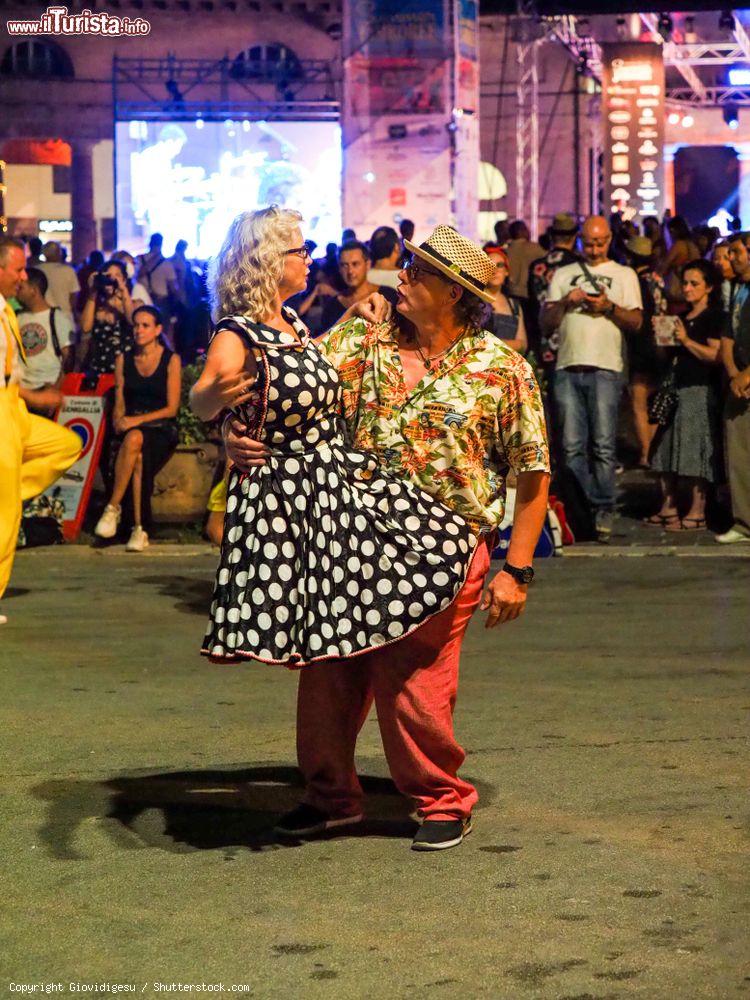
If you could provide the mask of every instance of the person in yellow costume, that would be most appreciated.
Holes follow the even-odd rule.
[[[71,431],[45,418],[29,414],[25,400],[29,398],[40,404],[39,393],[46,390],[24,390],[19,383],[19,376],[25,357],[18,323],[7,299],[16,295],[22,282],[26,280],[24,243],[14,238],[0,235],[0,599],[6,589],[14,558],[23,501],[41,493],[78,459],[82,446],[81,439]],[[0,625],[8,620],[0,613]]]

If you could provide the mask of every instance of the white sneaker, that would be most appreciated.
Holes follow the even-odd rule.
[[[140,525],[133,527],[130,537],[125,547],[126,551],[131,552],[142,552],[149,544],[148,534],[143,529]]]
[[[750,535],[734,526],[723,534],[715,536],[716,542],[723,544],[727,544],[750,543]]]
[[[108,539],[112,538],[116,535],[121,517],[121,508],[108,504],[105,508],[94,530],[95,535],[102,538]]]
[[[8,620],[7,616],[1,613],[0,614],[0,625],[7,624]]]

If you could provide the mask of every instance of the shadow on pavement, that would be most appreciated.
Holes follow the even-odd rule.
[[[195,614],[207,618],[213,595],[214,579],[197,579],[193,577],[174,575],[150,575],[138,578],[134,582],[138,584],[148,584],[158,586],[161,595],[177,599],[174,605],[175,610],[190,614]]]
[[[79,860],[86,856],[76,846],[77,839],[94,824],[122,849],[156,848],[173,853],[189,853],[193,851],[244,848],[256,852],[300,845],[303,841],[277,837],[271,829],[278,818],[298,803],[303,785],[297,768],[268,764],[240,770],[210,770],[152,773],[118,777],[103,781],[63,780],[51,781],[35,786],[32,794],[48,803],[48,815],[38,835],[50,856],[59,860]],[[362,823],[315,839],[333,839],[337,836],[411,838],[417,826],[409,814],[411,806],[399,793],[390,779],[364,775],[360,780],[366,797],[367,819]],[[479,790],[485,804],[492,800],[494,789],[484,784]]]

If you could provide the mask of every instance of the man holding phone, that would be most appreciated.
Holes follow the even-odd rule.
[[[598,541],[605,543],[610,541],[615,507],[616,434],[618,408],[623,386],[623,333],[640,330],[642,322],[642,301],[638,279],[634,270],[608,258],[612,235],[607,220],[600,216],[590,216],[582,227],[583,261],[562,267],[555,272],[541,316],[542,329],[546,336],[559,331],[559,349],[553,385],[556,405],[560,416],[564,461],[581,483],[595,512]]]

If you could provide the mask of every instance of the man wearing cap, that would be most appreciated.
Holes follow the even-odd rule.
[[[611,537],[615,507],[616,435],[618,408],[623,386],[623,333],[640,329],[642,322],[642,300],[637,276],[633,270],[610,259],[608,254],[612,236],[608,221],[599,215],[585,220],[582,231],[584,259],[560,268],[554,274],[542,315],[542,330],[549,335],[559,329],[560,341],[554,380],[554,398],[561,425],[565,465],[576,475],[594,510],[598,541],[608,543]]]
[[[529,295],[534,321],[534,331],[539,330],[540,312],[547,299],[549,289],[554,273],[561,267],[578,262],[580,257],[575,248],[579,228],[577,220],[569,213],[562,212],[555,215],[550,230],[552,249],[541,258],[532,264],[529,275]],[[546,367],[554,366],[559,340],[557,331],[553,331],[548,337],[542,337],[540,344],[540,359]]]
[[[306,785],[303,803],[276,824],[280,835],[307,836],[362,820],[362,791],[354,766],[355,741],[374,699],[390,773],[400,791],[414,800],[422,822],[412,845],[415,850],[438,850],[458,845],[469,830],[478,792],[457,773],[465,757],[452,732],[460,650],[468,622],[477,605],[488,611],[487,628],[510,621],[522,612],[533,573],[531,562],[546,513],[549,464],[542,403],[533,372],[525,360],[483,329],[492,295],[488,287],[496,269],[493,261],[475,244],[447,226],[438,226],[424,244],[404,243],[412,257],[400,273],[397,310],[393,321],[378,325],[354,318],[335,329],[318,344],[338,372],[343,390],[344,413],[355,447],[377,453],[384,467],[429,492],[466,518],[481,537],[466,582],[455,601],[406,640],[349,660],[330,661],[303,669],[300,676],[297,727],[298,760]],[[496,530],[504,518],[507,475],[516,473],[517,493],[513,531],[504,567],[484,589]],[[228,455],[241,469],[265,463],[266,450],[232,418],[224,425]]]
[[[45,418],[33,415],[28,412],[23,396],[33,392],[20,387],[21,368],[25,358],[23,344],[16,317],[6,299],[16,295],[26,278],[24,244],[19,240],[3,235],[0,239],[0,598],[4,592],[9,580],[14,557],[21,515],[21,502],[41,493],[75,462],[81,452],[81,439],[71,431]],[[33,394],[41,405],[55,402],[56,397],[53,390],[38,390]],[[0,613],[0,625],[8,620]]]

